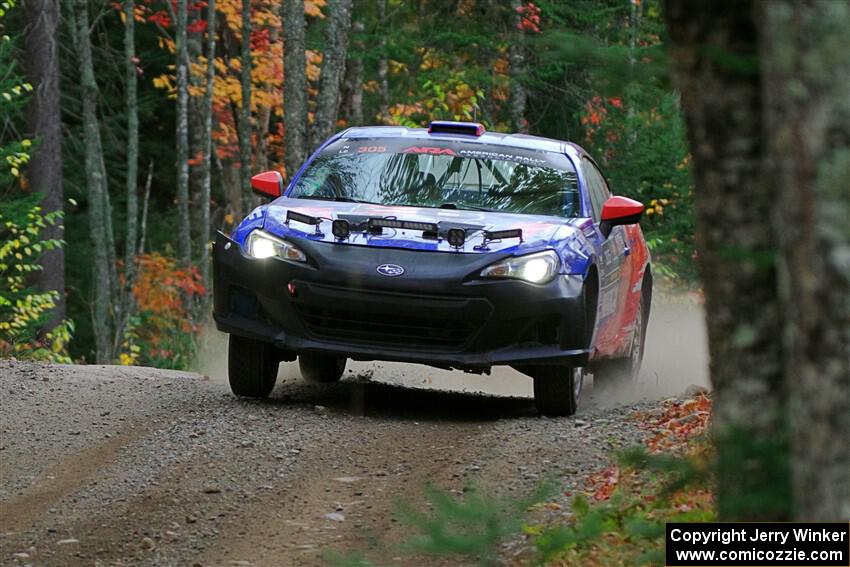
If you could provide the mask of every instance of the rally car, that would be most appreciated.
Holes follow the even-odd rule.
[[[542,415],[570,415],[575,412],[586,370],[594,374],[595,383],[634,379],[640,366],[650,305],[652,279],[649,253],[639,225],[643,204],[612,194],[595,161],[576,144],[526,135],[491,133],[478,123],[433,122],[428,129],[383,126],[350,128],[328,139],[285,184],[278,171],[260,173],[252,179],[253,190],[274,200],[253,210],[229,236],[219,232],[214,245],[214,317],[219,330],[229,333],[229,383],[237,396],[267,397],[274,388],[279,362],[298,359],[303,377],[322,382],[339,381],[348,359],[399,361],[481,373],[496,365],[510,365],[533,379],[535,404]]]

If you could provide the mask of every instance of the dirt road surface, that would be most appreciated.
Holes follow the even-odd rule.
[[[582,396],[582,408],[575,418],[547,419],[534,415],[530,380],[504,369],[482,377],[396,364],[353,364],[342,384],[320,385],[301,382],[294,364],[282,365],[278,386],[268,402],[234,399],[221,378],[223,338],[212,335],[201,373],[185,373],[133,367],[85,366],[48,366],[0,361],[0,565],[325,565],[328,551],[358,551],[384,565],[458,565],[458,560],[416,556],[399,548],[412,531],[392,513],[400,499],[422,506],[422,488],[428,484],[459,493],[474,483],[509,498],[526,496],[545,478],[557,478],[566,504],[569,493],[582,488],[589,474],[610,464],[611,450],[637,443],[644,434],[631,416],[652,402],[598,397],[589,383]],[[653,400],[682,392],[689,383],[705,383],[704,333],[698,309],[676,303],[655,311],[638,397]],[[515,551],[509,543],[503,550],[506,563]]]

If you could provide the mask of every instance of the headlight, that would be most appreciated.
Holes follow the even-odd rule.
[[[543,252],[505,259],[484,269],[479,275],[483,278],[512,278],[538,284],[546,283],[552,280],[559,270],[560,262],[558,255],[552,249]]]
[[[299,262],[306,262],[306,255],[301,250],[291,243],[281,239],[262,230],[257,229],[251,232],[247,237],[244,244],[244,248],[247,254],[254,258],[261,259],[272,257],[276,257],[287,260]]]

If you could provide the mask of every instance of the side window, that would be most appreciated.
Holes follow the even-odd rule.
[[[601,172],[594,166],[593,167],[596,172],[598,177],[603,199],[603,203],[612,196],[610,189],[607,182]]]
[[[582,159],[582,167],[587,185],[587,190],[591,204],[593,219],[596,223],[600,221],[602,206],[606,198],[605,195],[606,190],[603,178],[594,165],[588,159]]]

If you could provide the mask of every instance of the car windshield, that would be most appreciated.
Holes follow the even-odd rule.
[[[525,149],[450,141],[391,139],[342,139],[329,146],[310,162],[288,196],[297,198],[360,202],[387,205],[452,208],[572,217],[579,216],[580,207],[576,172],[570,160],[563,154]]]

